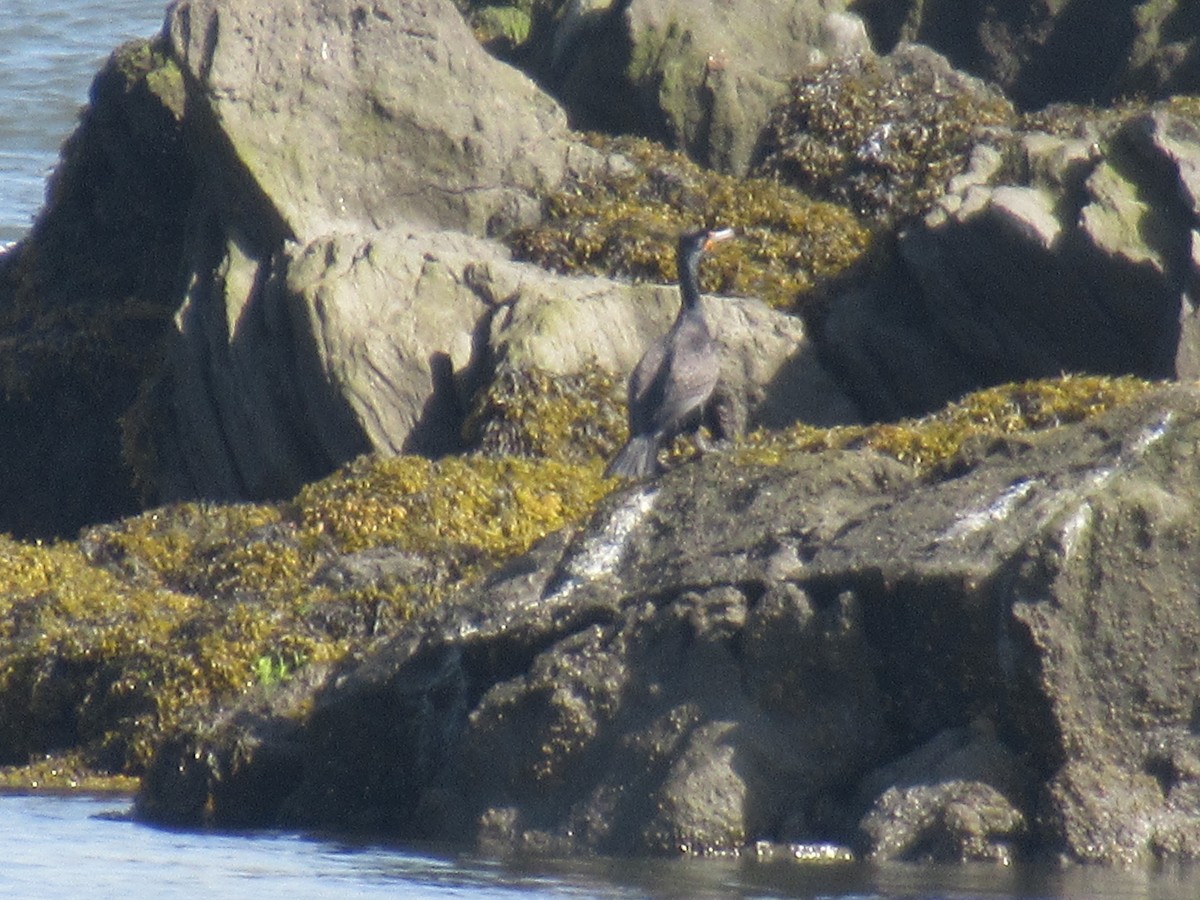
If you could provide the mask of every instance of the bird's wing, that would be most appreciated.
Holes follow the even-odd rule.
[[[656,379],[646,394],[654,399],[652,429],[670,436],[684,427],[689,419],[708,399],[716,383],[719,369],[719,358],[706,330],[682,329],[670,335],[664,346],[663,358]]]
[[[654,423],[655,411],[660,404],[663,390],[661,381],[664,370],[664,361],[667,350],[665,338],[659,338],[646,351],[630,376],[628,387],[628,409],[632,434],[646,434],[655,430]]]

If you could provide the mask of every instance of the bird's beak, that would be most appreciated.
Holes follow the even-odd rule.
[[[734,228],[725,228],[723,229],[709,231],[704,247],[707,249],[717,242],[730,238],[734,236]]]

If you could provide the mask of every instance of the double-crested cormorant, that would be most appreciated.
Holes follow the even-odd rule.
[[[628,387],[628,411],[630,438],[608,467],[606,476],[645,477],[659,471],[657,452],[662,445],[678,434],[699,424],[704,408],[718,382],[719,362],[716,345],[709,331],[699,302],[698,269],[701,256],[713,243],[733,236],[733,229],[693,231],[680,236],[677,249],[677,261],[682,304],[677,317],[669,331],[648,348],[630,376]]]

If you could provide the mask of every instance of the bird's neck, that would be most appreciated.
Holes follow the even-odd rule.
[[[700,291],[698,283],[698,258],[679,259],[679,283],[683,310],[692,310],[700,308]]]

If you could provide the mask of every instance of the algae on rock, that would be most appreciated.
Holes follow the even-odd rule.
[[[541,224],[514,230],[506,239],[518,256],[558,271],[598,273],[661,281],[675,280],[674,243],[679,232],[704,224],[737,228],[739,239],[715,248],[701,274],[703,290],[758,297],[775,308],[796,308],[805,296],[863,261],[872,240],[871,231],[843,207],[819,201],[767,179],[740,179],[703,169],[683,156],[642,139],[591,137],[592,143],[608,153],[608,169],[570,184],[545,198],[546,216]]]

